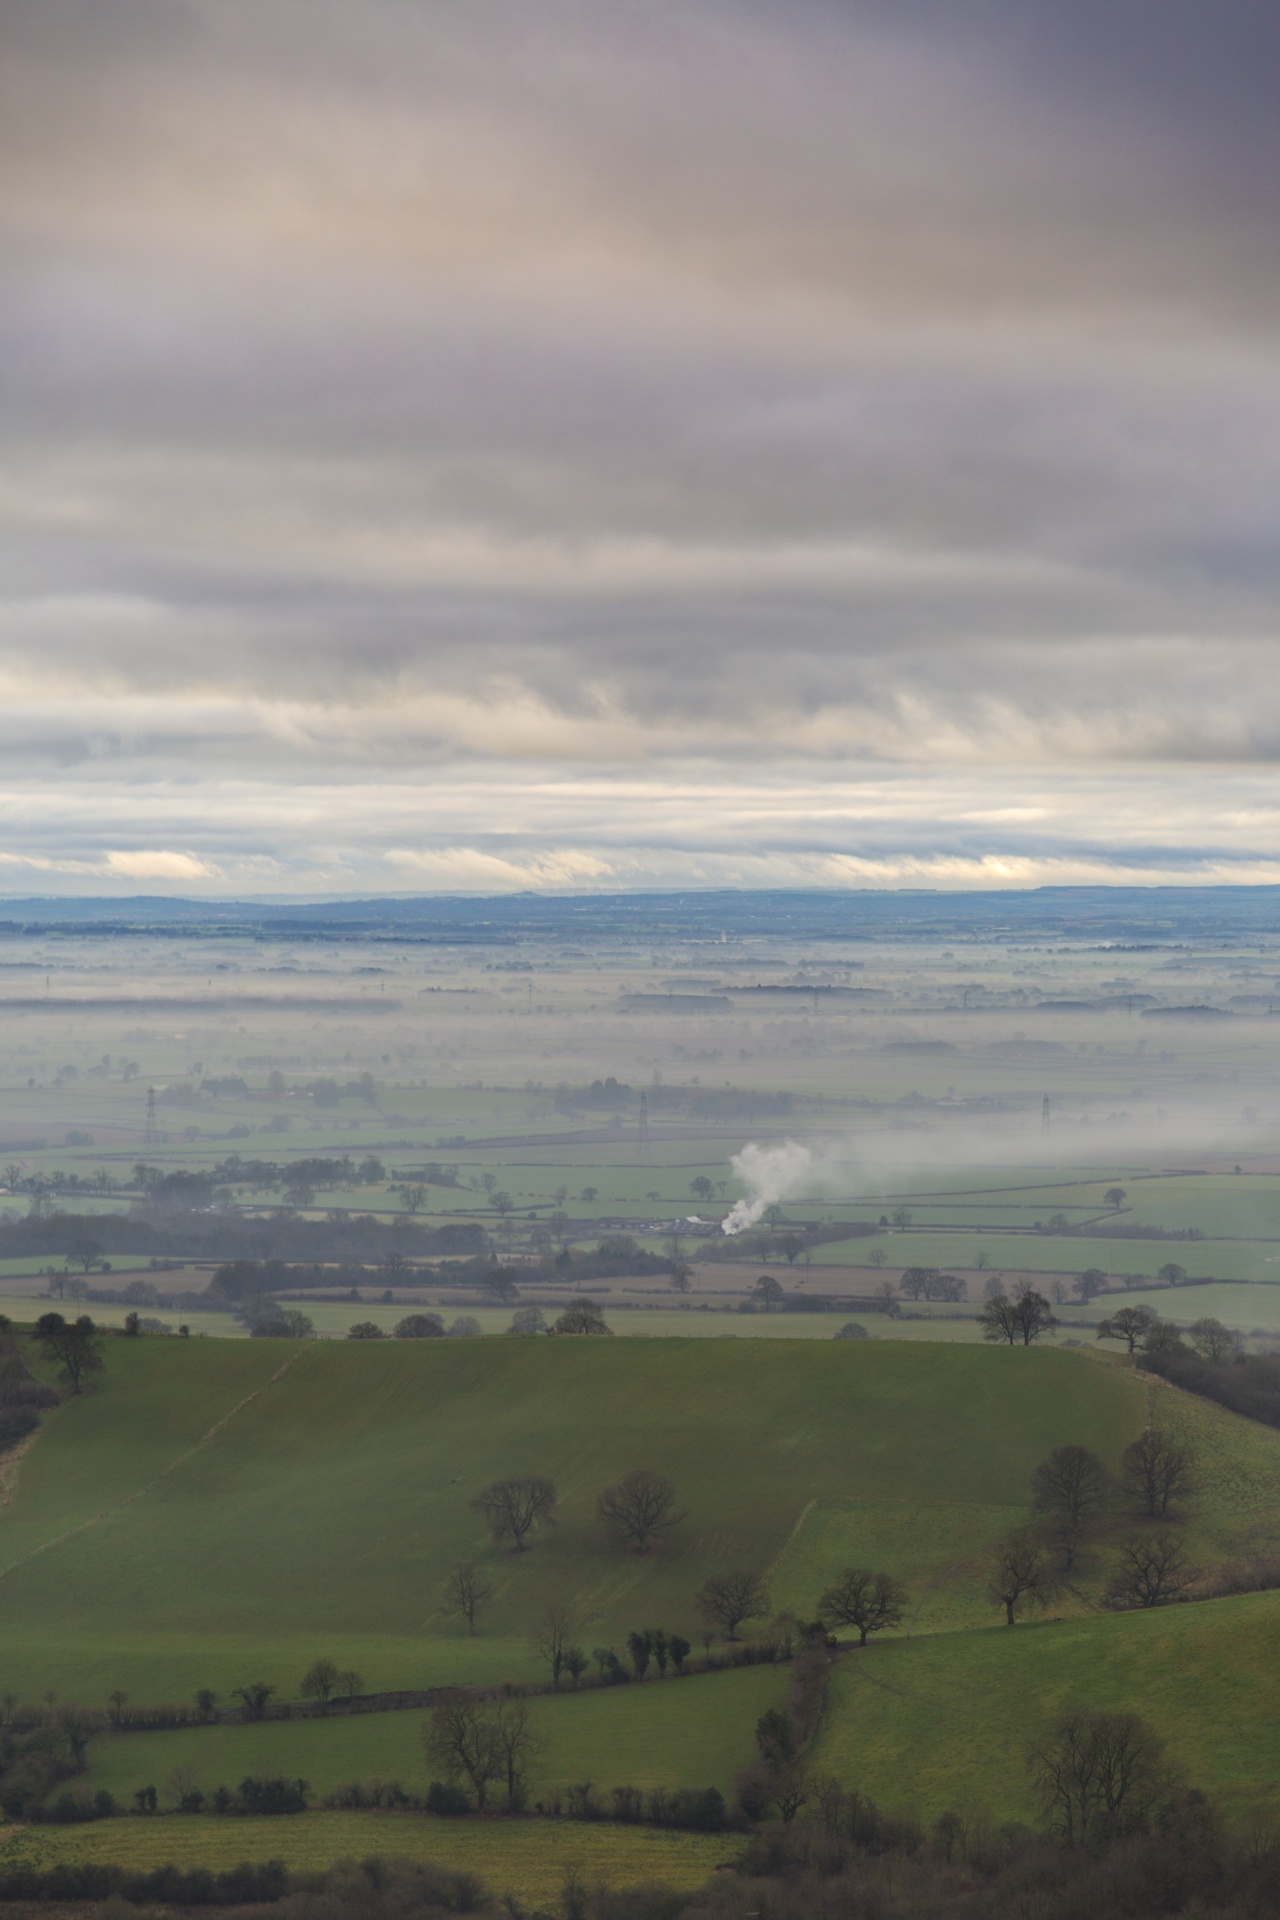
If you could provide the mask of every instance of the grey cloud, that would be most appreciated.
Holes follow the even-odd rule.
[[[98,861],[123,844],[197,859],[226,876],[247,860],[300,877],[461,872],[462,855],[568,881],[687,873],[705,859],[812,875],[814,861],[956,859],[972,881],[986,856],[1101,864],[1130,792],[1119,854],[1162,871],[1273,859],[1277,825],[1264,796],[1280,746],[1280,700],[1271,692],[1280,568],[1280,375],[1272,120],[1276,17],[1261,6],[989,0],[646,6],[217,1],[0,0],[0,249],[0,733],[21,857]],[[47,768],[71,769],[80,811],[51,801]],[[1023,823],[1008,817],[1042,778],[1059,797]],[[775,795],[768,820],[732,799],[744,780]],[[487,802],[485,780],[526,825],[513,840]],[[1189,767],[1201,804],[1173,805]],[[972,798],[958,825],[949,768]],[[1011,795],[983,813],[977,785]],[[633,770],[634,800],[606,769]]]

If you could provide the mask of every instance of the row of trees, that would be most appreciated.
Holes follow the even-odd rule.
[[[1038,1525],[1012,1533],[995,1550],[986,1588],[992,1604],[1003,1607],[1009,1626],[1027,1609],[1047,1606],[1073,1574],[1079,1550],[1089,1530],[1113,1502],[1117,1489],[1103,1465],[1090,1450],[1077,1444],[1056,1447],[1032,1476],[1032,1505]],[[1122,1456],[1120,1491],[1136,1504],[1145,1519],[1161,1523],[1159,1532],[1132,1532],[1120,1539],[1117,1563],[1103,1593],[1103,1604],[1118,1608],[1145,1608],[1168,1603],[1184,1595],[1194,1578],[1182,1540],[1170,1527],[1180,1505],[1195,1495],[1199,1485],[1196,1450],[1188,1437],[1175,1429],[1151,1427]]]
[[[983,1339],[993,1343],[1022,1344],[1027,1347],[1058,1326],[1049,1301],[1025,1280],[1017,1285],[1011,1297],[1001,1289],[990,1292],[979,1315]]]
[[[898,1284],[898,1290],[903,1297],[916,1301],[922,1300],[956,1304],[967,1299],[967,1283],[961,1278],[929,1267],[911,1266],[902,1271]]]
[[[1217,1365],[1224,1365],[1242,1358],[1244,1347],[1240,1335],[1214,1317],[1201,1317],[1187,1328],[1185,1341],[1180,1328],[1163,1320],[1150,1306],[1124,1306],[1097,1326],[1097,1338],[1115,1340],[1124,1344],[1131,1358],[1140,1351],[1146,1355],[1175,1357],[1192,1351],[1202,1359]]]
[[[675,1485],[664,1476],[645,1469],[634,1469],[603,1490],[597,1498],[597,1516],[616,1540],[642,1555],[665,1537],[669,1531],[686,1517],[678,1505]],[[509,1543],[517,1555],[527,1551],[531,1534],[555,1523],[558,1496],[554,1482],[544,1475],[513,1476],[489,1484],[472,1499],[470,1506],[482,1516],[497,1545]],[[474,1628],[474,1612],[467,1612],[468,1623]],[[462,1570],[455,1568],[454,1582]]]
[[[447,1329],[441,1316],[433,1312],[409,1314],[396,1323],[391,1336],[397,1339],[419,1339],[453,1337],[479,1337],[482,1332],[481,1323],[472,1315],[458,1314]],[[388,1337],[376,1322],[365,1321],[351,1324],[346,1338],[359,1341],[379,1340]]]

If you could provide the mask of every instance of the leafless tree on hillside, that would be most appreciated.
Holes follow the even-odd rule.
[[[698,1593],[698,1606],[705,1620],[723,1629],[728,1640],[737,1639],[737,1629],[743,1620],[760,1616],[770,1609],[770,1599],[763,1579],[752,1570],[738,1569],[710,1577]]]
[[[1047,1605],[1057,1589],[1045,1549],[1031,1534],[1015,1532],[997,1547],[990,1569],[987,1590],[992,1605],[1001,1605],[1005,1608],[1007,1624],[1012,1627],[1016,1624],[1017,1615],[1030,1607],[1042,1608]]]
[[[1063,1548],[1064,1571],[1071,1572],[1086,1525],[1105,1506],[1110,1486],[1109,1475],[1090,1449],[1069,1443],[1055,1448],[1035,1470],[1032,1477],[1033,1508],[1044,1515]]]
[[[1187,1436],[1174,1430],[1151,1427],[1125,1450],[1122,1461],[1126,1486],[1139,1499],[1145,1513],[1151,1518],[1164,1518],[1174,1503],[1191,1498],[1198,1489],[1196,1448]]]
[[[481,1491],[471,1502],[472,1508],[482,1514],[496,1541],[500,1543],[510,1538],[518,1555],[525,1552],[528,1535],[537,1527],[554,1524],[557,1496],[554,1483],[541,1475],[509,1478],[492,1483]]]
[[[600,1494],[597,1503],[599,1517],[618,1539],[631,1545],[636,1553],[643,1554],[685,1516],[676,1506],[676,1488],[669,1479],[645,1469],[634,1469]]]
[[[476,1618],[493,1596],[495,1590],[493,1584],[483,1570],[473,1560],[456,1563],[448,1577],[445,1590],[445,1605],[447,1611],[461,1615],[467,1622],[469,1634],[474,1636],[476,1631]]]

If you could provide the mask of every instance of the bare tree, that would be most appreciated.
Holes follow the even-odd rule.
[[[643,1554],[685,1516],[676,1506],[676,1488],[669,1479],[645,1469],[634,1469],[600,1494],[596,1503],[599,1516],[619,1540],[631,1545],[636,1553]]]
[[[588,1657],[583,1649],[576,1645],[569,1645],[563,1650],[563,1670],[568,1672],[576,1689],[581,1675],[589,1664]]]
[[[1001,1288],[989,1294],[978,1316],[984,1342],[1016,1344],[1019,1333],[1016,1305]]]
[[[1046,1741],[1033,1747],[1028,1757],[1029,1768],[1047,1814],[1062,1841],[1070,1847],[1090,1846],[1145,1827],[1156,1803],[1169,1791],[1170,1779],[1160,1739],[1140,1717],[1131,1713],[1099,1713],[1079,1711],[1060,1721]]]
[[[827,1627],[850,1626],[858,1628],[861,1645],[865,1647],[869,1633],[900,1625],[908,1596],[903,1586],[894,1576],[865,1569],[849,1568],[822,1594],[818,1607],[818,1617]]]
[[[1182,1542],[1173,1534],[1163,1532],[1150,1536],[1131,1534],[1121,1542],[1119,1567],[1108,1583],[1104,1597],[1107,1606],[1119,1608],[1149,1608],[1168,1603],[1179,1598],[1193,1578]]]
[[[758,1617],[768,1611],[771,1603],[763,1578],[749,1570],[739,1569],[710,1577],[704,1584],[696,1598],[699,1610],[706,1621],[723,1629],[728,1640],[737,1639],[737,1629],[743,1620]]]
[[[399,1339],[444,1337],[443,1321],[439,1315],[434,1313],[415,1313],[406,1316],[397,1322],[393,1330],[394,1337]]]
[[[68,1257],[79,1263],[83,1272],[87,1274],[100,1260],[104,1251],[102,1243],[90,1237],[78,1237],[70,1246]]]
[[[475,1696],[463,1694],[442,1702],[435,1708],[422,1736],[427,1760],[441,1769],[447,1779],[455,1781],[466,1778],[475,1794],[478,1811],[484,1811],[490,1782],[503,1773],[504,1761],[492,1715]]]
[[[529,1337],[545,1334],[548,1330],[546,1321],[541,1309],[535,1306],[523,1306],[516,1309],[508,1330],[509,1335]]]
[[[259,1682],[232,1689],[232,1697],[241,1699],[243,1706],[243,1717],[248,1720],[265,1720],[268,1702],[278,1689],[272,1684]]]
[[[406,1211],[415,1216],[423,1207],[428,1197],[428,1187],[421,1183],[411,1183],[401,1187],[401,1195]]]
[[[492,1713],[493,1736],[502,1764],[502,1774],[506,1787],[508,1812],[519,1812],[524,1804],[528,1771],[532,1762],[543,1750],[545,1742],[536,1729],[528,1703],[518,1699],[508,1699],[497,1704]]]
[[[1146,1514],[1153,1518],[1164,1518],[1175,1502],[1192,1497],[1197,1490],[1197,1457],[1193,1443],[1184,1434],[1152,1426],[1124,1451],[1122,1462],[1126,1486],[1140,1501]]]
[[[554,1324],[554,1330],[556,1334],[610,1335],[612,1331],[605,1321],[602,1308],[596,1302],[584,1297],[571,1303],[559,1316]]]
[[[547,1609],[532,1642],[534,1652],[551,1667],[553,1687],[558,1689],[559,1681],[565,1666],[565,1659],[575,1622],[568,1608],[553,1605]]]
[[[509,1267],[498,1266],[492,1269],[485,1275],[482,1284],[482,1290],[488,1298],[501,1305],[514,1305],[519,1297],[519,1290],[514,1271]]]
[[[322,1658],[315,1661],[302,1680],[301,1691],[303,1697],[316,1699],[323,1710],[327,1710],[328,1703],[339,1683],[339,1670],[333,1661]]]
[[[500,1544],[509,1537],[518,1555],[526,1551],[526,1538],[536,1527],[554,1524],[557,1496],[554,1482],[538,1475],[505,1479],[492,1483],[478,1494],[470,1503],[473,1509],[482,1514],[496,1541]]]
[[[1191,1352],[1182,1339],[1180,1331],[1174,1322],[1157,1319],[1145,1337],[1144,1350],[1149,1361],[1156,1365],[1162,1360],[1186,1359]]]
[[[1013,1307],[1013,1321],[1017,1336],[1025,1346],[1029,1346],[1042,1335],[1051,1332],[1058,1324],[1048,1299],[1024,1281],[1016,1290]]]
[[[771,1777],[772,1798],[785,1827],[789,1825],[811,1796],[806,1763],[803,1756],[797,1755],[773,1768]]]
[[[1129,1356],[1133,1356],[1136,1347],[1145,1340],[1157,1323],[1158,1317],[1152,1308],[1144,1305],[1136,1307],[1126,1306],[1118,1309],[1116,1313],[1098,1324],[1095,1336],[1099,1339],[1112,1339],[1125,1341]]]
[[[476,1617],[492,1598],[495,1590],[493,1584],[483,1570],[474,1561],[465,1561],[456,1564],[448,1576],[445,1589],[445,1611],[461,1615],[467,1622],[469,1634],[474,1636],[476,1632]]]
[[[75,1396],[79,1394],[87,1377],[103,1368],[104,1362],[101,1343],[93,1322],[87,1315],[82,1315],[73,1323],[68,1323],[61,1314],[52,1312],[39,1316],[35,1326],[34,1337],[50,1361],[57,1365],[60,1375]]]
[[[1223,1364],[1235,1359],[1240,1352],[1242,1343],[1238,1334],[1218,1320],[1210,1317],[1206,1317],[1193,1322],[1188,1330],[1193,1345],[1202,1358],[1216,1364]]]
[[[168,1786],[179,1812],[187,1813],[198,1812],[203,1804],[204,1796],[198,1785],[198,1776],[194,1767],[187,1765],[178,1765],[173,1768],[169,1777]]]
[[[1058,1589],[1044,1547],[1030,1534],[1019,1532],[1011,1535],[997,1548],[990,1567],[987,1590],[991,1604],[1005,1606],[1007,1625],[1014,1626],[1019,1613],[1030,1607],[1044,1608]]]
[[[1090,1518],[1103,1509],[1111,1485],[1105,1469],[1093,1453],[1083,1446],[1069,1444],[1055,1448],[1032,1474],[1032,1503],[1035,1510],[1045,1515],[1063,1550],[1065,1572],[1071,1572],[1083,1533]]]

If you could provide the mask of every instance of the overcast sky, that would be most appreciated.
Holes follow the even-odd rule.
[[[258,892],[711,885],[1023,885],[1071,881],[1280,880],[1280,114],[1280,7],[1267,0],[784,0],[0,0],[0,891]]]

